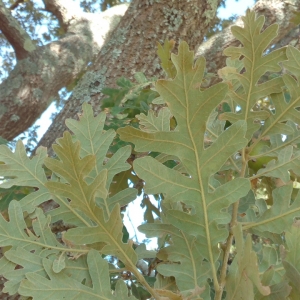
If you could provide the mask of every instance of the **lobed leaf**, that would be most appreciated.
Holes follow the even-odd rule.
[[[5,164],[0,164],[0,175],[8,178],[1,182],[0,187],[5,189],[10,188],[13,186],[32,187],[37,188],[38,190],[22,198],[22,202],[23,210],[30,213],[40,204],[51,199],[51,195],[44,185],[47,180],[43,167],[44,158],[47,156],[47,152],[46,148],[40,147],[36,150],[36,154],[33,158],[28,157],[22,142],[18,140],[14,154],[6,145],[0,145],[0,161]]]
[[[85,245],[100,242],[106,243],[106,246],[102,249],[102,253],[115,255],[121,259],[123,263],[131,268],[137,262],[137,257],[131,245],[122,243],[122,230],[123,224],[121,219],[119,205],[114,205],[111,212],[107,206],[107,211],[103,212],[102,208],[97,205],[96,200],[96,194],[105,199],[107,194],[106,186],[107,174],[107,169],[102,169],[89,185],[85,180],[95,166],[95,155],[88,155],[81,159],[79,156],[80,150],[80,145],[79,141],[73,142],[70,134],[66,131],[63,138],[58,139],[58,145],[52,145],[60,160],[49,158],[45,158],[45,165],[51,170],[63,178],[67,182],[47,182],[46,185],[53,194],[59,196],[70,199],[70,206],[83,213],[88,219],[83,218],[82,223],[86,226],[71,229],[65,234],[65,238],[76,244]],[[76,216],[80,217],[80,213]]]
[[[5,291],[10,293],[12,295],[16,293],[20,283],[28,272],[32,272],[43,273],[43,269],[40,262],[42,258],[51,255],[55,255],[61,251],[67,251],[66,247],[58,242],[55,236],[51,231],[49,224],[50,224],[50,218],[46,218],[41,209],[37,209],[35,218],[33,221],[33,231],[29,230],[24,220],[22,209],[20,203],[14,200],[10,204],[8,209],[9,221],[7,221],[0,215],[0,247],[5,247],[9,246],[10,250],[5,252],[0,261],[0,271],[3,276],[10,280],[6,286]],[[23,266],[23,269],[14,269],[18,265]],[[46,249],[53,249],[50,252]]]
[[[259,232],[259,234],[263,235],[265,231],[276,233],[280,234],[290,227],[293,222],[293,218],[300,217],[300,193],[298,193],[296,199],[291,203],[291,194],[294,187],[290,184],[275,189],[273,192],[273,205],[268,209],[263,212],[259,217],[252,220],[254,222],[243,226],[244,230],[251,229],[255,230],[256,233]]]
[[[139,230],[144,233],[149,237],[154,237],[158,235],[169,234],[172,236],[172,245],[169,246],[162,249],[158,252],[157,257],[162,260],[169,263],[159,264],[157,269],[160,274],[167,277],[175,276],[177,287],[182,291],[186,291],[182,294],[187,296],[194,291],[203,291],[201,287],[205,286],[207,278],[211,276],[211,269],[208,263],[205,262],[201,253],[201,248],[203,248],[203,244],[196,238],[187,234],[182,231],[177,229],[175,226],[166,224],[146,224],[139,226]]]
[[[247,299],[251,300],[254,299],[254,285],[258,289],[261,294],[265,296],[269,295],[271,291],[269,286],[264,286],[261,282],[259,274],[257,262],[257,258],[255,253],[252,249],[252,244],[251,237],[252,236],[248,235],[244,243],[243,239],[241,226],[237,226],[232,229],[234,233],[237,252],[236,256],[231,266],[227,277],[226,292],[226,299],[230,300],[239,299]]]
[[[92,106],[84,102],[83,107],[83,114],[79,117],[79,121],[68,119],[66,124],[74,133],[81,145],[80,156],[84,158],[89,155],[93,155],[95,158],[95,167],[86,177],[87,182],[93,181],[102,172],[107,172],[107,177],[105,185],[106,190],[109,191],[113,179],[115,175],[130,169],[130,165],[126,161],[131,154],[131,146],[126,146],[121,148],[113,155],[108,158],[107,155],[108,150],[116,134],[114,130],[111,129],[107,131],[103,130],[105,124],[106,114],[103,112],[94,118]],[[102,208],[105,214],[105,219],[107,219],[115,204],[125,205],[132,201],[136,198],[137,192],[136,190],[131,188],[127,190],[123,190],[118,194],[114,195],[113,199],[110,198],[108,193],[102,193],[101,197],[97,197],[97,205]]]
[[[256,176],[263,176],[274,177],[282,179],[282,181],[286,183],[290,180],[290,176],[289,171],[292,170],[297,174],[300,174],[299,168],[300,164],[300,154],[299,152],[293,153],[293,147],[290,145],[282,149],[278,154],[278,161],[272,160],[264,167],[266,168],[262,168],[258,171]]]
[[[173,204],[182,202],[191,208],[192,213],[188,214],[180,211],[167,211],[166,215],[170,223],[187,234],[186,238],[191,248],[194,240],[202,245],[200,253],[204,259],[209,261],[212,270],[211,275],[216,283],[216,263],[219,254],[218,243],[224,241],[228,234],[228,229],[219,226],[230,219],[229,215],[222,211],[241,197],[247,194],[250,187],[248,180],[241,178],[229,184],[234,191],[228,194],[224,193],[227,186],[210,194],[209,185],[211,176],[220,170],[229,157],[246,145],[247,141],[244,137],[247,125],[242,121],[237,122],[219,135],[209,147],[204,148],[204,142],[208,120],[212,111],[222,100],[225,96],[228,88],[223,82],[203,91],[198,88],[202,80],[205,66],[205,60],[202,56],[193,64],[194,58],[186,43],[182,42],[179,46],[178,56],[172,55],[172,60],[177,70],[177,74],[174,80],[159,80],[156,85],[156,89],[167,104],[177,123],[175,131],[166,132],[158,131],[151,133],[128,127],[117,130],[121,139],[134,143],[136,151],[144,152],[155,151],[177,157],[187,174],[182,174],[175,169],[170,169],[150,156],[134,160],[134,169],[140,178],[146,180],[145,192],[149,194],[164,193],[165,197]],[[184,225],[183,220],[194,220]],[[152,224],[146,224],[143,230]],[[179,286],[184,289],[188,287],[184,285]],[[178,275],[176,282],[181,280]],[[191,236],[192,227],[194,231]],[[189,225],[193,222],[193,227]]]
[[[300,246],[299,242],[300,234],[300,222],[298,219],[290,228],[290,230],[286,232],[286,241],[288,250],[285,254],[283,265],[285,269],[287,278],[292,287],[292,291],[290,295],[289,294],[290,299],[295,299],[299,296],[300,290],[300,258],[299,260]]]
[[[48,275],[49,279],[41,276],[35,273],[28,273],[26,276],[26,280],[22,281],[19,291],[21,295],[30,296],[34,299],[39,299],[39,300],[52,298],[53,299],[99,299],[137,299],[132,296],[128,296],[128,291],[124,283],[117,283],[115,295],[113,295],[111,291],[108,273],[108,264],[97,251],[92,250],[88,253],[87,260],[89,271],[92,281],[92,287],[88,287],[80,282],[68,277],[64,272],[56,273],[52,270],[50,261],[46,259],[43,259],[43,266]]]
[[[231,29],[234,36],[242,43],[243,47],[229,47],[224,50],[224,54],[232,59],[241,59],[244,65],[245,71],[232,73],[230,77],[240,83],[235,84],[229,92],[229,96],[238,107],[238,111],[234,108],[235,112],[221,114],[221,118],[230,121],[232,124],[238,120],[245,120],[247,123],[247,132],[246,136],[249,140],[255,131],[259,129],[261,125],[261,121],[267,119],[269,115],[268,111],[253,109],[257,101],[273,93],[280,93],[284,83],[281,77],[277,77],[273,79],[265,81],[262,83],[259,82],[262,76],[268,72],[279,72],[281,69],[278,63],[286,59],[285,48],[278,49],[269,53],[265,53],[272,41],[277,36],[278,24],[273,24],[261,32],[264,22],[264,16],[256,17],[255,12],[247,11],[245,17],[241,17],[244,23],[244,28],[233,26]]]
[[[158,115],[156,117],[154,111],[150,110],[149,111],[147,117],[145,114],[141,114],[136,116],[139,121],[140,127],[143,131],[151,133],[160,131],[164,131],[166,132],[170,131],[170,122],[171,114],[168,108],[167,107],[163,107],[158,111]]]

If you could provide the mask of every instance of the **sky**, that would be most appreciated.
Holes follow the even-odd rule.
[[[143,218],[144,210],[140,206],[141,198],[137,198],[137,199],[128,205],[127,213],[124,216],[124,222],[126,227],[129,232],[130,238],[136,237],[138,242],[142,242],[145,238],[144,234],[140,233],[136,230],[137,226],[143,223]],[[248,7],[252,7],[254,4],[254,0],[242,0],[238,1],[232,0],[226,0],[226,8],[220,8],[217,15],[221,18],[227,18],[235,14],[240,15],[244,13]],[[40,127],[37,131],[38,136],[40,137],[44,134],[51,123],[50,118],[51,114],[55,111],[55,105],[53,102],[48,109],[34,125],[40,125]],[[147,248],[152,249],[156,247],[156,239],[147,244]],[[152,199],[152,203],[156,206],[156,201]]]
[[[249,8],[253,7],[255,1],[253,0],[239,0],[238,2],[235,0],[226,0],[226,8],[221,7],[220,9],[219,7],[218,16],[221,18],[228,18],[233,15],[238,15],[238,16],[242,14],[246,11],[247,8]]]

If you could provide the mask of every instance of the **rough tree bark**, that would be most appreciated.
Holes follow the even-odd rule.
[[[55,119],[52,125],[52,129],[46,134],[39,144],[48,147],[53,143],[57,136],[63,132],[66,128],[64,122],[66,118],[75,116],[81,110],[82,102],[88,102],[92,104],[96,113],[100,110],[100,104],[102,95],[100,90],[105,86],[111,86],[115,85],[116,79],[122,76],[128,78],[132,78],[134,73],[138,71],[142,72],[147,76],[161,75],[161,70],[156,53],[156,41],[161,43],[166,39],[173,39],[177,42],[182,39],[187,41],[192,49],[196,49],[203,40],[204,36],[214,19],[219,5],[219,0],[213,1],[193,0],[188,2],[184,1],[173,1],[165,0],[154,2],[149,4],[150,1],[145,1],[133,0],[130,6],[121,21],[113,32],[109,41],[100,51],[96,60],[91,70],[85,74],[73,91],[72,95],[59,115]]]
[[[103,86],[112,86],[117,78],[123,76],[131,78],[135,71],[142,71],[148,76],[158,75],[160,71],[154,46],[156,41],[162,42],[166,38],[177,40],[183,39],[187,41],[192,49],[197,50],[197,55],[204,55],[208,62],[208,70],[212,71],[224,66],[225,60],[221,53],[226,46],[237,44],[231,33],[230,28],[209,40],[201,46],[197,47],[202,41],[208,26],[203,27],[207,20],[206,11],[206,5],[201,0],[202,6],[197,6],[200,12],[197,17],[193,11],[188,12],[186,5],[182,6],[183,11],[178,16],[179,7],[174,7],[174,2],[166,1],[158,5],[139,4],[139,1],[134,1],[113,33],[109,42],[99,53],[92,70],[85,75],[75,89],[69,100],[41,140],[39,144],[49,148],[55,140],[65,129],[64,120],[70,117],[74,118],[81,109],[82,103],[86,101],[92,103],[94,110],[98,112],[101,99],[101,90]],[[276,22],[280,25],[279,35],[276,42],[278,42],[291,31],[294,26],[289,21],[295,8],[300,4],[299,0],[293,1],[288,4],[278,0],[258,1],[254,8],[257,12],[266,16],[269,24]],[[186,27],[176,31],[176,25],[175,20],[186,13]],[[237,26],[241,24],[241,17],[236,22]],[[156,20],[153,26],[153,19]]]
[[[229,28],[220,34],[213,37],[200,46],[201,42],[215,15],[219,0],[214,0],[171,1],[167,0],[157,1],[145,1],[133,0],[128,10],[120,22],[112,32],[110,26],[105,33],[110,33],[105,39],[105,34],[100,44],[94,45],[101,31],[90,20],[92,16],[78,11],[72,12],[66,10],[66,1],[58,0],[44,0],[46,9],[55,14],[66,31],[66,35],[59,41],[38,49],[34,49],[23,46],[26,58],[20,59],[9,80],[0,85],[0,131],[0,136],[11,139],[21,132],[28,128],[46,107],[50,100],[58,91],[61,87],[74,80],[80,72],[84,71],[88,62],[92,61],[93,55],[98,52],[97,58],[88,72],[82,77],[62,111],[57,117],[38,145],[49,147],[54,141],[65,129],[64,120],[69,117],[73,118],[81,109],[82,103],[87,101],[93,104],[95,110],[99,111],[101,96],[101,90],[103,86],[112,86],[118,77],[123,76],[131,78],[135,71],[143,71],[147,76],[160,75],[160,70],[156,56],[156,41],[163,42],[166,38],[178,41],[182,39],[186,40],[192,48],[196,50],[197,55],[205,55],[209,72],[224,66],[224,58],[221,51],[227,46],[236,44]],[[257,12],[266,16],[268,24],[277,22],[280,28],[275,47],[297,39],[297,32],[289,22],[292,12],[300,7],[300,0],[291,0],[287,2],[279,0],[261,0],[253,7]],[[17,46],[22,45],[22,39],[18,39],[15,48],[17,53]],[[8,15],[2,8],[0,0],[0,12]],[[62,80],[54,80],[62,74]],[[56,63],[49,66],[49,60]],[[22,38],[22,30],[17,31]],[[1,116],[4,107],[7,111]],[[27,68],[32,65],[36,68],[33,73],[34,68]],[[240,25],[240,18],[236,23]]]
[[[121,5],[99,15],[95,14],[84,13],[70,0],[44,0],[45,9],[55,15],[65,32],[64,36],[59,40],[40,47],[35,46],[30,37],[22,28],[20,24],[11,16],[10,10],[6,8],[1,0],[0,1],[0,29],[14,49],[16,55],[17,63],[14,69],[6,80],[0,86],[0,135],[9,141],[30,127],[34,122],[49,105],[60,89],[72,83],[80,74],[86,70],[88,64],[94,61],[105,41],[116,26],[127,9],[128,5]]]

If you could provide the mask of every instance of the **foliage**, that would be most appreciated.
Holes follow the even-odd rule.
[[[234,26],[231,30],[242,46],[226,48],[224,52],[228,57],[226,66],[218,72],[223,81],[210,87],[204,85],[205,60],[202,56],[194,62],[194,55],[185,42],[180,42],[178,55],[171,54],[172,40],[159,47],[159,56],[169,78],[158,80],[153,89],[146,80],[135,87],[123,78],[119,83],[120,89],[106,90],[109,99],[118,100],[115,107],[109,106],[113,116],[126,112],[141,100],[144,92],[156,95],[147,114],[135,106],[140,113],[130,125],[117,130],[120,139],[116,140],[114,118],[107,120],[104,111],[94,118],[91,106],[85,103],[79,121],[67,120],[66,124],[73,133],[65,132],[53,147],[57,158],[48,158],[46,149],[40,147],[35,156],[29,158],[22,143],[18,142],[14,153],[5,145],[0,145],[0,171],[3,181],[0,187],[7,190],[9,208],[0,215],[0,244],[4,254],[0,261],[0,274],[7,279],[4,292],[39,299],[186,299],[292,299],[299,299],[300,264],[299,237],[300,197],[298,180],[300,156],[299,148],[300,52],[291,46],[270,52],[269,48],[277,34],[278,25],[272,25],[263,31],[264,16],[257,18],[253,12],[247,11],[243,28]],[[138,228],[149,237],[157,237],[158,251],[149,251],[144,244],[137,245],[130,240],[122,221],[122,208],[134,200],[142,188],[145,194],[146,222]],[[153,205],[148,195],[153,195],[160,205]],[[49,207],[49,200],[57,204]],[[129,144],[134,145],[134,153]]]

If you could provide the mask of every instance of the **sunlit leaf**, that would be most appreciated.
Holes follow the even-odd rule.
[[[281,77],[277,77],[259,84],[259,81],[266,72],[277,72],[282,70],[278,63],[286,59],[285,49],[281,48],[266,54],[265,52],[270,45],[273,39],[277,36],[278,24],[273,24],[267,28],[262,32],[265,16],[256,17],[255,13],[247,10],[245,17],[242,17],[244,23],[244,27],[233,26],[231,29],[234,36],[242,43],[242,47],[229,47],[224,50],[224,54],[234,59],[242,59],[245,71],[232,73],[232,78],[238,81],[240,85],[236,85],[228,92],[231,98],[238,106],[238,110],[234,113],[225,113],[220,117],[233,123],[239,120],[243,120],[247,121],[247,132],[246,137],[251,138],[253,133],[259,129],[261,125],[260,121],[268,118],[268,111],[253,109],[253,107],[259,99],[261,99],[272,93],[280,93],[284,83]]]
[[[221,133],[212,145],[204,149],[204,140],[207,121],[212,111],[222,100],[226,96],[227,86],[221,83],[203,91],[198,87],[202,79],[206,61],[201,57],[193,64],[193,54],[188,48],[187,44],[182,42],[179,47],[178,56],[172,55],[172,60],[177,70],[177,74],[174,80],[160,80],[155,87],[167,104],[177,123],[176,131],[167,132],[159,131],[152,133],[141,131],[131,127],[117,130],[121,138],[135,144],[135,150],[143,152],[156,151],[177,157],[184,167],[189,176],[184,175],[163,165],[153,158],[145,157],[134,161],[134,169],[138,176],[146,181],[145,191],[149,194],[165,193],[171,203],[181,202],[193,208],[193,213],[189,215],[179,211],[170,211],[166,212],[168,220],[176,227],[189,234],[194,227],[193,236],[186,237],[190,246],[196,241],[203,245],[200,253],[204,259],[208,260],[212,269],[211,275],[216,281],[216,261],[219,255],[218,243],[226,239],[229,231],[225,228],[218,228],[218,224],[228,223],[230,216],[220,211],[247,194],[250,186],[247,179],[234,180],[230,183],[230,195],[225,193],[226,185],[213,193],[209,193],[209,180],[212,175],[219,171],[228,158],[248,143],[244,137],[246,129],[245,122],[239,121]],[[182,218],[191,220],[193,227],[188,223],[181,222]],[[147,226],[155,226],[148,224],[142,229],[147,231]],[[184,289],[188,287],[180,284],[180,288]],[[198,285],[194,284],[193,289],[197,289]],[[180,280],[179,273],[176,282]]]

